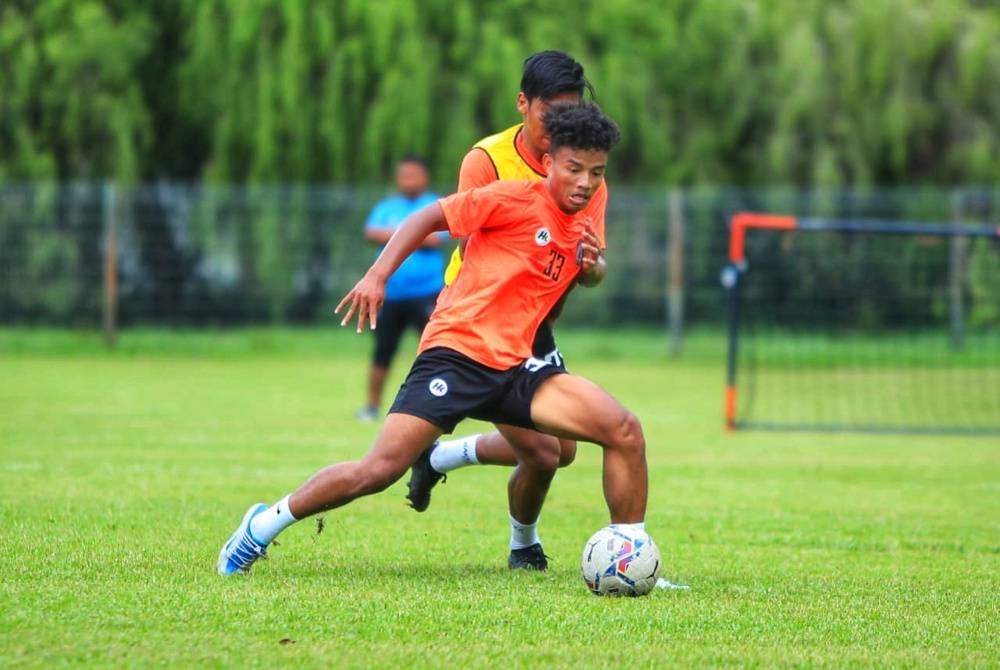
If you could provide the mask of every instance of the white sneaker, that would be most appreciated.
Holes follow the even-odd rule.
[[[217,566],[220,575],[227,576],[239,573],[246,573],[257,559],[266,557],[266,544],[259,543],[252,535],[249,528],[252,518],[258,514],[268,509],[268,504],[258,503],[249,508],[239,526],[220,551]]]

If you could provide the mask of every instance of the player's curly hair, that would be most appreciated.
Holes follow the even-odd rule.
[[[567,147],[584,150],[610,151],[620,140],[620,132],[615,122],[605,115],[594,102],[582,102],[578,104],[565,104],[551,105],[543,115],[543,122],[551,143],[548,153],[553,154],[561,147]]]

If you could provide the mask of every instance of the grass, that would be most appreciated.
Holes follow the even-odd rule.
[[[990,433],[1000,437],[1000,337],[996,331],[968,334],[962,348],[952,351],[947,332],[901,332],[862,335],[793,333],[774,330],[747,333],[741,345],[741,363],[738,374],[740,393],[740,419],[757,424],[822,426],[836,429],[863,426],[935,431],[943,428]]]
[[[690,358],[668,360],[662,336],[642,333],[560,333],[572,369],[601,382],[644,419],[652,485],[647,526],[664,553],[667,579],[691,585],[691,591],[657,591],[642,600],[606,600],[587,594],[577,569],[584,540],[605,522],[598,448],[583,445],[577,462],[557,476],[540,527],[553,568],[544,576],[506,571],[505,471],[477,467],[455,472],[422,516],[403,506],[404,485],[327,515],[322,535],[310,521],[291,528],[249,578],[223,580],[213,573],[217,550],[251,501],[277,499],[327,462],[358,456],[378,429],[352,420],[362,394],[369,339],[334,331],[125,332],[118,351],[106,353],[95,336],[41,331],[0,331],[0,622],[0,667],[114,666],[481,667],[846,666],[997,667],[1000,663],[1000,444],[984,437],[724,433],[720,428],[721,357],[711,361],[709,341],[694,342]],[[392,382],[400,381],[408,365],[401,360]]]

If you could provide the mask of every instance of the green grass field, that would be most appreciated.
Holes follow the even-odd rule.
[[[321,535],[311,521],[294,526],[248,578],[221,579],[213,570],[219,547],[252,501],[274,501],[328,462],[360,456],[378,427],[355,422],[366,366],[369,339],[332,328],[312,331],[201,333],[126,332],[116,353],[105,353],[94,335],[0,330],[0,667],[108,666],[503,667],[879,666],[1000,667],[1000,445],[997,438],[736,433],[721,431],[722,341],[693,341],[685,360],[670,360],[658,334],[560,333],[560,342],[572,369],[600,382],[643,418],[652,484],[647,526],[664,553],[664,577],[692,587],[639,599],[601,599],[588,594],[577,570],[584,540],[608,520],[600,493],[599,448],[583,445],[577,463],[557,476],[542,518],[541,533],[552,567],[546,575],[507,571],[506,473],[490,467],[459,470],[437,489],[430,510],[421,516],[404,507],[404,484],[327,515]],[[400,381],[410,361],[401,359],[393,379]]]

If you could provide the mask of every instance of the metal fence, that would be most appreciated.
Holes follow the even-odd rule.
[[[323,322],[339,298],[365,270],[375,254],[362,235],[364,219],[385,189],[341,186],[202,186],[157,182],[127,188],[109,183],[73,183],[0,184],[0,324],[119,328],[140,324],[180,326]],[[609,276],[599,288],[576,291],[563,317],[566,324],[672,326],[676,345],[683,323],[721,325],[726,313],[718,275],[726,261],[729,217],[740,210],[780,212],[801,215],[998,223],[1000,193],[997,189],[783,190],[634,188],[612,184],[607,221]]]

